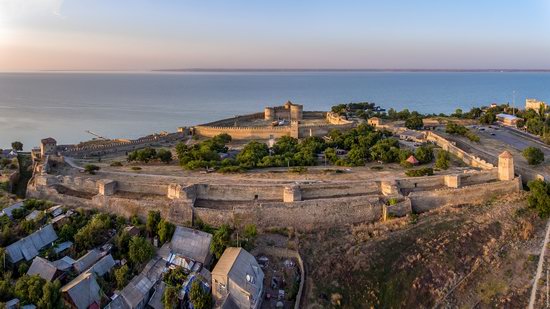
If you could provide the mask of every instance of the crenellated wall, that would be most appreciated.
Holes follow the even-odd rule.
[[[494,165],[480,158],[470,154],[456,146],[452,143],[443,137],[432,131],[426,131],[426,140],[433,142],[439,146],[443,149],[447,151],[461,159],[462,161],[471,166],[483,169],[492,169],[496,167]]]

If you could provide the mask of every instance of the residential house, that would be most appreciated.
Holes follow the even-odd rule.
[[[80,309],[86,309],[91,306],[99,308],[101,301],[101,288],[97,282],[94,274],[90,272],[84,272],[67,284],[61,288],[62,296],[66,307]]]
[[[20,201],[5,208],[0,211],[0,216],[6,215],[8,218],[13,220],[12,212],[16,209],[22,209],[24,205],[23,201]]]
[[[22,260],[30,261],[39,254],[39,250],[51,244],[58,238],[51,224],[49,224],[36,231],[30,235],[6,247],[6,251],[9,261],[13,263],[16,263]]]
[[[161,254],[169,263],[184,267],[191,271],[199,271],[203,265],[208,265],[211,259],[210,246],[212,239],[212,234],[197,230],[179,226],[177,226],[169,245],[169,254]],[[164,247],[165,248],[160,250],[164,252],[168,249]]]
[[[85,271],[91,267],[93,265],[100,259],[104,256],[102,254],[98,249],[93,249],[89,251],[83,256],[77,260],[76,261],[73,266],[75,270],[79,273],[81,273]]]
[[[58,269],[55,264],[41,257],[36,256],[33,261],[27,272],[28,275],[38,275],[47,281],[53,281],[57,277],[58,277],[60,273]]]
[[[260,266],[252,255],[242,248],[231,247],[226,249],[212,272],[212,293],[218,308],[243,308],[256,309],[260,307],[262,300],[264,274]]]

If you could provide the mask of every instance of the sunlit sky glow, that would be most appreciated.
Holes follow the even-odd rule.
[[[0,71],[69,70],[143,70],[169,68],[313,68],[486,69],[550,69],[550,0],[470,0],[452,1],[430,0],[390,0],[386,1],[364,0],[293,0],[262,1],[252,0],[192,0],[170,1],[147,0],[0,0]]]

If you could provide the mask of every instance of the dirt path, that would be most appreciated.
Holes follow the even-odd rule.
[[[542,275],[543,267],[544,260],[548,242],[550,238],[550,219],[547,224],[545,237],[539,258],[536,275],[535,275],[529,303],[528,307],[529,309],[533,309],[535,305],[536,301],[536,297],[538,288],[538,283]]]

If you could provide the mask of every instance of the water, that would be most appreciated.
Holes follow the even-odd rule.
[[[236,115],[262,111],[265,106],[281,104],[288,100],[305,105],[305,110],[328,110],[333,104],[363,101],[375,102],[385,108],[408,109],[429,113],[451,112],[458,108],[466,110],[473,106],[487,105],[493,102],[512,102],[512,90],[516,90],[516,102],[523,107],[526,96],[550,101],[550,73],[517,72],[513,73],[419,72],[256,72],[237,73],[218,73],[0,73],[0,148],[7,148],[13,140],[23,141],[26,150],[38,145],[40,138],[52,136],[60,143],[74,143],[93,138],[84,131],[89,130],[109,138],[118,137],[134,138],[163,130],[174,132],[177,127],[202,123]]]

